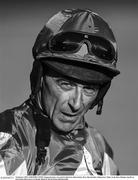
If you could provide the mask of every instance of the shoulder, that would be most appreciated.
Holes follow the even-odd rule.
[[[96,128],[89,126],[88,127],[90,134],[94,140],[101,154],[107,153],[112,160],[113,158],[113,151],[111,147],[105,138]]]
[[[26,104],[27,103],[23,103],[23,104],[17,107],[15,107],[11,109],[5,110],[4,112],[0,113],[0,141],[1,143],[8,140],[8,137],[12,137],[13,138],[18,139],[18,142],[20,141],[19,139],[21,139],[23,134],[25,135],[27,133],[27,129],[29,128],[24,128],[28,126],[31,128],[34,124],[30,121],[34,121],[32,119],[31,112],[29,108]]]
[[[12,109],[7,110],[1,113],[0,114],[0,164],[3,163],[3,166],[0,167],[0,172],[2,171],[6,172],[6,174],[10,175],[17,172],[17,174],[20,173],[24,173],[23,169],[25,169],[25,173],[26,173],[28,165],[29,162],[30,164],[30,158],[32,158],[35,154],[35,124],[33,120],[31,108],[25,103],[23,103],[23,104],[19,106]],[[31,171],[32,166],[28,166],[31,168],[29,170]]]
[[[88,127],[88,130],[94,142],[97,152],[98,154],[98,151],[101,156],[102,160],[102,171],[103,175],[119,175],[119,171],[113,159],[113,151],[111,147],[108,143],[104,136],[96,129],[92,127]]]
[[[9,109],[1,113],[0,114],[0,132],[3,132],[11,134],[12,132],[12,125],[14,118],[14,114],[13,116],[14,112],[12,109]]]

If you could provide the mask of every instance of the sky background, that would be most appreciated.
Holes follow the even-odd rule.
[[[31,51],[37,35],[43,26],[50,17],[62,9],[69,8],[89,8],[101,15],[111,26],[117,39],[119,50],[118,68],[122,73],[113,80],[111,87],[104,100],[103,112],[101,116],[95,115],[96,108],[86,115],[90,124],[95,127],[104,135],[114,151],[115,161],[119,168],[121,175],[138,175],[138,99],[137,93],[138,89],[138,53],[137,55],[138,47],[138,17],[136,0],[106,0],[102,1],[98,0],[78,0],[65,0],[35,1],[23,0],[14,1],[16,0],[8,1],[6,0],[1,2],[0,9],[0,111],[4,111],[5,109],[20,105],[24,101],[29,97],[30,91],[30,86],[29,77],[32,66],[33,60]]]

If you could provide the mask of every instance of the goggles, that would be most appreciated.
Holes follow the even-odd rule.
[[[110,42],[105,39],[101,37],[84,34],[79,33],[67,32],[66,33],[60,34],[55,36],[49,40],[49,42],[48,47],[51,52],[56,53],[69,53],[67,54],[75,53],[79,50],[84,43],[87,45],[89,54],[93,56],[97,57],[100,59],[102,59],[110,63],[114,61],[116,61],[116,54],[115,50],[113,46]]]

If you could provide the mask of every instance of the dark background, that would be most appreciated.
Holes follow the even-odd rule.
[[[119,56],[118,67],[122,73],[114,79],[111,88],[106,96],[102,116],[95,116],[95,109],[87,114],[87,116],[89,123],[99,129],[109,142],[112,147],[113,147],[115,155],[115,162],[119,167],[121,175],[138,175],[138,121],[137,123],[138,115],[138,102],[137,95],[138,85],[137,76],[138,78],[137,68],[138,54],[137,56],[138,38],[138,24],[137,5],[135,0],[102,0],[104,1],[96,0],[81,0],[77,1],[73,0],[63,1],[54,0],[46,1],[36,1],[18,0],[6,1],[1,1],[0,10],[0,112],[6,109],[20,104],[29,97],[30,91],[29,77],[32,66],[33,59],[32,57],[31,50],[36,37],[38,33],[49,18],[60,10],[67,8],[89,8],[98,13],[104,18],[106,19],[111,26],[118,42],[119,50]]]

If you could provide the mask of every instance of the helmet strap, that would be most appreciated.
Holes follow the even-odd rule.
[[[30,75],[31,89],[31,93],[32,95],[36,95],[39,91],[41,86],[41,79],[43,75],[43,68],[41,62],[37,60],[35,60],[33,64],[33,66],[32,71]]]
[[[103,100],[102,98],[98,103],[97,108],[96,114],[99,115],[101,115],[102,112]]]
[[[50,130],[51,122],[50,120],[41,107],[41,103],[38,101],[40,100],[39,97],[38,98],[41,89],[43,74],[43,68],[41,62],[37,60],[35,60],[33,64],[33,68],[31,73],[30,75],[31,87],[30,104],[32,108],[33,113],[33,117],[36,125],[37,130],[36,133],[36,139],[35,143],[37,147],[36,168],[35,169],[36,172],[39,165],[44,164],[46,155],[47,153],[47,147],[49,146],[51,134]]]
[[[110,87],[111,83],[111,81],[109,81],[109,82],[103,85],[102,86],[99,90],[98,94],[95,100],[92,104],[90,108],[91,109],[95,108],[93,107],[97,105],[97,109],[96,113],[97,115],[101,115],[102,111],[103,103],[104,96],[105,96],[107,92]]]

